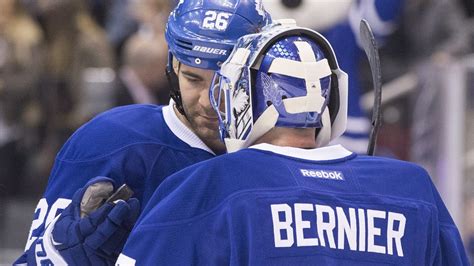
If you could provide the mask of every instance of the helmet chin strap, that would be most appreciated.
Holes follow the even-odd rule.
[[[178,73],[180,65],[180,62],[175,59],[171,53],[169,53],[168,58],[168,63],[166,69],[166,75],[170,88],[170,97],[174,100],[176,109],[184,116],[186,117],[186,116],[183,105],[182,100],[181,94],[179,86]]]

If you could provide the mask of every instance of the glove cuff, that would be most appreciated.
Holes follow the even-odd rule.
[[[55,249],[54,242],[52,232],[56,223],[60,216],[59,214],[49,225],[48,225],[43,236],[43,244],[44,252],[46,253],[46,257],[55,265],[67,265],[66,261],[63,258],[60,254],[58,250]],[[40,252],[37,249],[36,252]]]

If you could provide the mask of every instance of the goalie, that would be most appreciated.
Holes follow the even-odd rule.
[[[233,152],[189,167],[171,176],[158,188],[131,234],[117,263],[121,265],[150,265],[158,263],[165,265],[421,265],[469,265],[458,231],[428,175],[421,167],[411,163],[383,158],[358,155],[339,145],[327,146],[330,141],[342,134],[345,128],[347,112],[347,76],[339,67],[330,44],[318,33],[308,29],[281,25],[272,27],[261,33],[242,37],[216,76],[210,94],[212,104],[219,118],[220,133],[228,151]]]

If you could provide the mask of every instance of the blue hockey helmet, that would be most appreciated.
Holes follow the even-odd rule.
[[[339,68],[336,57],[330,44],[322,35],[310,29],[297,27],[293,22],[270,25],[260,33],[245,36],[240,39],[229,58],[216,73],[210,93],[211,104],[218,114],[221,138],[225,141],[228,153],[249,146],[273,127],[320,128],[316,138],[318,146],[325,145],[342,134],[345,130],[347,117],[347,75]]]
[[[259,32],[263,26],[271,23],[271,17],[264,9],[261,0],[181,0],[176,7],[171,13],[166,26],[165,35],[168,44],[169,52],[167,68],[167,72],[171,87],[171,95],[175,101],[179,110],[184,114],[179,90],[176,77],[174,76],[173,61],[175,59],[179,62],[194,67],[213,70],[218,70],[220,66],[227,58],[231,52],[238,38],[246,34]]]

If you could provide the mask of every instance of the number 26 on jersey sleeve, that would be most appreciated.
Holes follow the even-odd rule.
[[[70,199],[60,198],[55,201],[51,206],[51,208],[49,208],[47,200],[43,197],[38,203],[35,210],[34,215],[35,219],[33,221],[30,229],[26,246],[24,250],[28,250],[33,242],[41,235],[41,232],[34,232],[42,227],[44,231],[44,228],[52,221],[53,221],[56,216],[69,205],[71,201]]]

